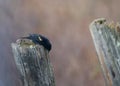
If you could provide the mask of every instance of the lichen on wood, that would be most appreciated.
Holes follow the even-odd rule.
[[[54,76],[52,67],[50,61],[48,50],[46,50],[43,46],[31,43],[30,42],[32,41],[28,40],[27,41],[25,40],[20,39],[15,42],[17,43],[13,43],[11,44],[12,48],[15,61],[18,71],[20,75],[20,79],[23,86],[55,86]]]
[[[115,24],[114,22],[109,22],[104,18],[99,18],[101,19],[94,20],[90,25],[90,29],[91,33],[95,46],[98,56],[99,61],[104,75],[105,76],[106,84],[108,86],[120,86],[120,25],[119,23]]]

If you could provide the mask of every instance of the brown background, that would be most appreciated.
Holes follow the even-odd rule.
[[[46,36],[51,40],[53,47],[51,52],[50,53],[50,58],[54,68],[56,82],[56,86],[105,86],[105,83],[98,62],[95,50],[92,39],[90,34],[89,27],[90,22],[97,18],[101,17],[105,17],[109,20],[120,21],[120,13],[119,9],[120,5],[120,0],[0,0],[0,86],[21,86],[19,82],[18,75],[15,64],[14,62],[12,53],[10,43],[15,41],[18,37],[24,36],[30,33],[40,33]]]

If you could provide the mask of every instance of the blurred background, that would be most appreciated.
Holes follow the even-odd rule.
[[[54,68],[55,78],[56,82],[56,86],[105,86],[105,82],[99,65],[97,57],[92,38],[90,34],[89,28],[89,24],[95,19],[98,18],[103,17],[109,20],[120,21],[120,11],[117,10],[120,8],[120,0],[0,0],[0,86],[21,86],[20,82],[14,61],[12,52],[11,47],[11,43],[16,41],[17,38],[28,35],[30,33],[39,33],[44,35],[49,38],[52,44],[53,45],[52,50],[50,53],[50,57],[52,64]]]

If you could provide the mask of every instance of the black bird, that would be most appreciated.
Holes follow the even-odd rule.
[[[33,43],[36,44],[42,45],[43,47],[49,51],[50,51],[52,46],[49,40],[45,37],[39,34],[31,34],[27,37],[21,37],[23,38],[32,40]]]

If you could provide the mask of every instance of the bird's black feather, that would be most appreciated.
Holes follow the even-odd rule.
[[[52,46],[49,40],[45,37],[39,34],[31,34],[27,37],[23,37],[29,39],[33,41],[33,43],[41,45],[49,51],[50,51]]]

